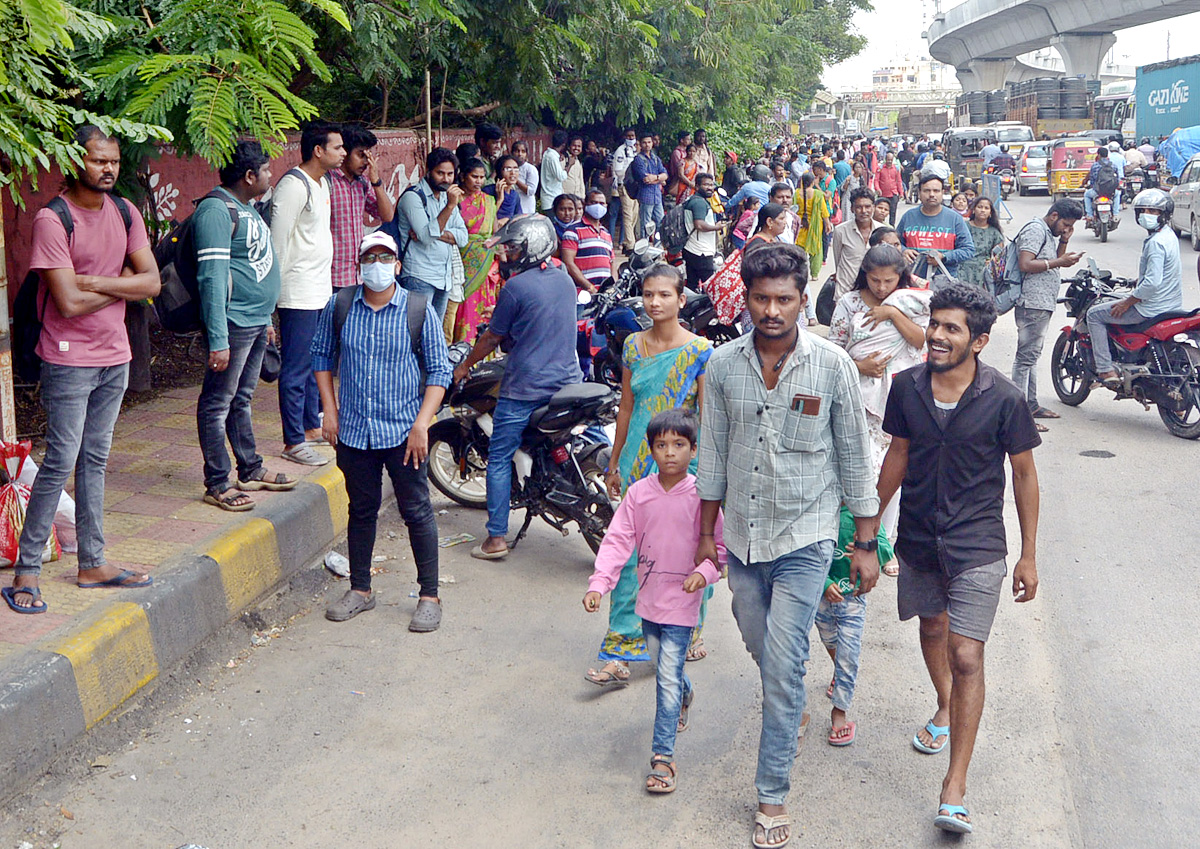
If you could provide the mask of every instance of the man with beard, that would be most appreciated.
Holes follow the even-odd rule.
[[[718,233],[723,227],[716,222],[716,217],[709,200],[715,194],[715,180],[712,174],[700,173],[696,177],[697,193],[685,202],[688,217],[689,237],[683,249],[682,254],[686,269],[687,287],[697,291],[702,283],[715,274],[715,257],[718,252]]]
[[[131,352],[125,322],[125,303],[159,295],[159,273],[139,210],[112,194],[120,167],[119,143],[93,124],[78,128],[74,140],[84,154],[77,174],[67,176],[67,190],[34,216],[30,270],[39,274],[37,305],[43,324],[36,354],[41,358],[41,395],[47,418],[46,453],[31,490],[20,539],[13,586],[3,588],[4,601],[17,613],[42,614],[49,608],[38,589],[42,558],[63,488],[74,470],[78,545],[78,587],[147,587],[151,577],[111,565],[105,560],[103,526],[105,473],[113,432],[128,381]]]
[[[893,437],[877,484],[880,503],[886,505],[903,484],[896,552],[899,560],[898,609],[901,620],[919,617],[922,653],[937,694],[937,710],[912,739],[914,749],[932,755],[949,746],[950,760],[933,825],[948,832],[969,833],[974,829],[964,802],[967,774],[984,704],[984,648],[996,612],[1006,572],[1007,549],[1003,516],[1006,455],[1012,468],[1013,488],[1021,534],[1021,556],[1013,570],[1012,591],[1015,602],[1032,601],[1038,589],[1035,553],[1039,503],[1037,475],[1032,452],[1041,442],[1022,392],[995,369],[978,361],[997,315],[991,296],[973,286],[958,283],[934,294],[927,333],[928,361],[894,376],[882,428]]]
[[[879,504],[857,368],[844,350],[813,334],[800,331],[797,323],[807,298],[808,262],[802,248],[771,242],[745,254],[741,270],[754,331],[715,350],[707,365],[699,453],[698,487],[702,503],[697,564],[716,556],[714,533],[719,509],[725,504],[724,530],[734,614],[745,644],[760,669],[763,702],[756,785],[759,802],[752,841],[755,847],[780,847],[791,839],[791,822],[785,808],[805,703],[805,667],[809,654],[809,639],[839,531],[839,505],[844,503],[855,517],[856,539],[849,580],[865,595],[878,581],[875,527]]]
[[[331,229],[333,237],[332,283],[335,290],[357,284],[358,248],[365,234],[364,218],[369,217],[385,223],[391,221],[394,215],[394,203],[386,192],[375,152],[378,141],[373,132],[359,125],[348,124],[342,126],[343,145],[346,153],[341,167],[330,171]]]
[[[487,477],[487,539],[470,553],[473,558],[495,561],[508,555],[507,535],[511,492],[512,461],[532,413],[565,386],[582,382],[577,352],[576,288],[570,276],[550,261],[558,243],[553,224],[542,215],[511,219],[485,244],[496,248],[501,275],[505,277],[488,329],[480,335],[468,357],[454,370],[454,383],[467,379],[471,368],[506,342],[507,356],[490,438]]]

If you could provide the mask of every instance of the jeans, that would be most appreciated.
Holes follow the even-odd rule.
[[[1017,388],[1023,392],[1031,409],[1038,409],[1036,370],[1053,313],[1051,310],[1031,309],[1017,305],[1014,312],[1018,333],[1017,347],[1012,372],[1012,379]]]
[[[692,692],[693,687],[684,670],[687,653],[693,631],[693,627],[656,623],[642,619],[642,629],[650,656],[656,664],[656,709],[652,745],[652,753],[673,757],[678,725],[683,699]]]
[[[345,478],[349,503],[347,538],[352,590],[371,590],[371,564],[382,497],[382,475],[385,467],[392,481],[398,509],[405,522],[416,567],[421,596],[438,598],[438,529],[428,490],[427,462],[416,469],[403,462],[406,444],[384,449],[356,449],[339,442],[336,448],[336,461]]]
[[[46,453],[32,486],[19,543],[19,553],[15,564],[15,574],[40,574],[43,549],[49,537],[61,494],[73,468],[75,472],[75,509],[79,570],[88,570],[105,566],[103,524],[106,467],[114,429],[128,382],[129,364],[104,367],[80,367],[42,363],[41,400],[47,416]]]
[[[645,202],[639,202],[640,224],[640,233],[642,238],[649,238],[650,233],[656,231],[664,215],[661,191],[655,191],[653,203]]]
[[[615,250],[621,243],[621,231],[623,222],[622,209],[622,204],[620,195],[607,197],[607,200],[609,205],[607,218],[605,224],[612,238],[612,243]]]
[[[700,285],[715,274],[715,256],[704,256],[692,253],[685,249],[682,254],[686,270],[686,285],[696,291],[700,291]]]
[[[234,452],[239,480],[250,480],[262,466],[264,460],[257,452],[252,426],[251,406],[267,344],[267,327],[263,326],[242,328],[230,323],[228,327],[229,365],[223,372],[206,369],[197,408],[197,423],[199,443],[204,459],[205,490],[222,492],[228,488],[231,467],[226,445],[226,435]]]
[[[832,698],[833,706],[843,711],[849,710],[854,692],[859,665],[867,601],[865,596],[852,596],[839,603],[831,603],[822,598],[818,607],[815,623],[822,642],[828,649],[835,652],[834,663],[834,686]]]
[[[320,428],[320,399],[311,363],[311,347],[322,310],[310,310],[279,308],[281,369],[278,389],[280,412],[285,445],[294,446],[306,442],[305,432]]]
[[[809,652],[809,638],[834,550],[833,540],[823,540],[768,562],[744,564],[730,552],[727,581],[733,594],[732,609],[745,645],[759,667],[763,693],[763,716],[755,784],[760,804],[784,805],[790,788],[790,774],[797,749],[797,736],[806,701],[804,678]]]
[[[1140,323],[1151,317],[1140,312],[1136,306],[1132,307],[1119,317],[1113,316],[1111,310],[1120,301],[1112,301],[1091,307],[1087,313],[1086,321],[1091,338],[1096,370],[1098,374],[1115,370],[1107,329],[1107,325],[1130,325]]]
[[[449,294],[448,289],[441,289],[429,283],[414,277],[402,276],[399,281],[401,287],[408,291],[426,295],[428,302],[436,311],[440,320],[444,320],[446,314]]]
[[[507,534],[512,485],[512,460],[521,442],[521,436],[533,412],[550,399],[528,401],[500,397],[493,412],[493,426],[489,444],[486,483],[488,520],[485,526],[490,537],[503,537]]]
[[[1093,217],[1095,199],[1100,195],[1094,188],[1090,188],[1085,191],[1084,196],[1085,215],[1088,217]],[[1120,190],[1114,192],[1112,197],[1114,213],[1120,210],[1121,199]]]
[[[894,195],[887,198],[886,199],[889,205],[889,226],[895,227],[896,216],[900,197],[899,195]]]

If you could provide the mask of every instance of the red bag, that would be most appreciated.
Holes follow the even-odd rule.
[[[702,287],[713,303],[718,321],[723,324],[730,325],[736,321],[745,308],[745,285],[740,274],[742,251],[737,250],[730,255],[722,267],[708,280],[703,283]]]
[[[27,505],[30,497],[30,488],[24,484],[17,482],[22,467],[30,452],[31,446],[29,442],[15,443],[0,443],[0,460],[4,461],[0,469],[0,539],[0,567],[13,566],[19,554],[19,542],[25,518]],[[42,563],[59,560],[62,552],[55,529],[52,525],[50,534],[42,553]]]

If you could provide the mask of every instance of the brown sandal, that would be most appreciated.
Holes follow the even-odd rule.
[[[222,491],[210,490],[203,497],[204,502],[230,512],[244,512],[254,509],[254,501],[242,492],[234,491],[233,486]]]
[[[276,491],[285,491],[293,489],[297,483],[297,479],[291,478],[283,473],[276,473],[273,479],[269,479],[267,471],[260,467],[249,480],[243,481],[239,480],[236,484],[236,488],[244,492],[261,490]]]
[[[653,755],[651,762],[651,771],[647,776],[647,793],[664,794],[674,792],[676,785],[676,769],[674,763],[664,755]]]

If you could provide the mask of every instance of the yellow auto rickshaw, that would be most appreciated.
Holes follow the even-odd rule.
[[[1084,183],[1096,158],[1097,144],[1093,139],[1079,138],[1063,138],[1051,141],[1048,169],[1048,189],[1053,199],[1057,200],[1070,196],[1082,196],[1084,192]]]
[[[963,178],[973,181],[979,181],[982,175],[983,166],[982,149],[989,144],[997,141],[996,129],[990,128],[965,127],[948,129],[943,136],[943,142],[946,152],[946,157],[957,183]]]

